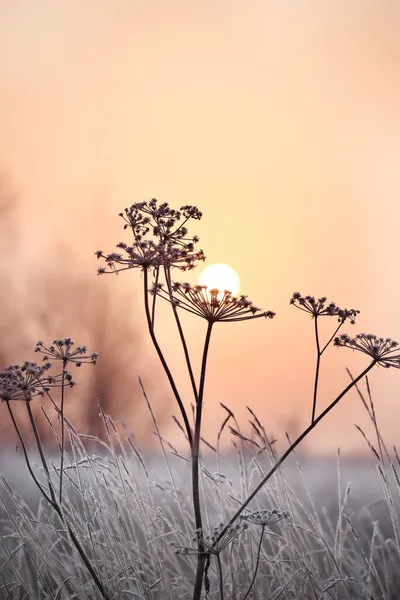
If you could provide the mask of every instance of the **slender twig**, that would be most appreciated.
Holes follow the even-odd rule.
[[[53,505],[53,502],[38,480],[32,468],[26,446],[22,435],[11,408],[10,403],[7,399],[6,404],[12,421],[18,437],[19,438],[24,455],[28,470],[34,482],[44,497],[49,503],[51,505]]]
[[[53,485],[47,463],[36,425],[30,405],[30,401],[28,399],[25,404],[30,422],[34,435],[37,447],[43,468],[46,474],[48,482],[50,494],[52,499],[52,504],[55,509],[57,504],[54,490]]]
[[[219,552],[217,552],[216,555],[217,567],[219,584],[220,600],[224,600],[223,578],[222,569],[222,565]]]
[[[193,448],[193,436],[192,431],[185,408],[181,399],[172,375],[156,337],[152,326],[148,296],[148,274],[146,268],[144,271],[144,298],[145,310],[149,333],[151,337],[154,346],[157,352],[158,356],[166,374],[173,392],[176,399],[183,418],[187,435],[189,440],[190,448]]]
[[[154,329],[155,323],[155,311],[157,294],[154,294],[152,303],[151,318],[151,324],[153,329]],[[157,289],[157,285],[159,280],[159,266],[155,266],[155,286]]]
[[[80,555],[104,600],[111,600],[101,581],[92,566],[84,550],[72,528],[66,521],[55,495],[52,484],[49,471],[32,412],[30,406],[30,401],[26,400],[26,405],[29,418],[31,423],[42,464],[47,476],[49,486],[50,498],[36,477],[31,466],[28,454],[24,440],[12,411],[9,401],[6,401],[13,424],[21,443],[28,469],[33,480],[45,498],[53,508],[62,522],[67,528],[73,543]]]
[[[315,417],[317,402],[317,398],[319,379],[319,375],[321,358],[323,354],[334,338],[343,324],[344,321],[340,321],[340,322],[331,336],[322,348],[320,346],[320,341],[319,336],[317,318],[318,320],[318,315],[315,315],[314,319],[315,333],[316,342],[317,350],[317,357],[315,377],[314,386],[313,401],[312,416],[311,423],[313,423]]]
[[[187,367],[196,403],[198,402],[198,393],[195,379],[191,363],[186,341],[181,324],[179,316],[175,302],[171,302],[173,312],[181,341],[185,357]],[[170,269],[164,266],[165,277],[169,293],[171,300],[173,296],[171,277],[170,273]]]
[[[329,339],[321,350],[320,354],[322,355],[326,349],[332,341],[337,334],[339,330],[342,326],[344,322],[345,321],[341,321]]]
[[[215,541],[213,543],[214,548],[231,525],[232,525],[262,488],[296,447],[302,442],[317,425],[338,403],[349,391],[354,386],[373,368],[377,360],[373,360],[338,396],[303,432],[291,445],[274,465],[260,483],[253,491],[228,522],[222,529]]]
[[[319,379],[320,364],[321,358],[323,354],[334,338],[343,324],[344,321],[340,321],[339,325],[338,325],[333,333],[326,343],[321,349],[320,345],[320,341],[319,336],[317,318],[318,320],[318,315],[315,315],[314,319],[315,333],[316,342],[317,350],[317,359],[315,377],[314,385],[313,402],[312,416],[311,423],[314,421],[316,412],[317,398]]]
[[[262,530],[258,546],[257,556],[256,560],[256,564],[252,580],[246,593],[244,597],[243,596],[243,600],[246,600],[254,584],[256,577],[259,565],[259,563],[261,552],[262,543],[265,527],[264,523],[262,526]]]
[[[73,542],[96,585],[104,600],[111,600],[111,598],[107,592],[103,584],[96,573],[87,557],[85,552],[74,532],[68,523],[65,523],[65,521],[60,510],[61,509],[56,509],[61,519],[66,526]]]
[[[62,369],[61,392],[61,397],[59,418],[61,418],[61,448],[60,471],[59,494],[59,499],[60,505],[62,502],[62,496],[63,474],[64,463],[65,441],[65,434],[64,411],[65,389],[65,370],[67,365],[67,361],[65,358],[62,362],[63,370]]]
[[[317,358],[314,384],[313,401],[312,413],[311,424],[314,422],[316,409],[319,377],[319,373],[321,356],[318,329],[318,317],[319,316],[315,315],[314,320],[315,331],[315,335],[317,350]]]
[[[202,518],[200,501],[199,478],[199,451],[201,432],[202,411],[208,353],[213,325],[213,321],[208,321],[208,325],[205,340],[202,360],[198,400],[196,406],[194,441],[192,455],[192,486],[193,502],[196,530],[202,532]],[[204,555],[204,545],[202,536],[198,537],[198,551],[197,566],[194,591],[193,594],[193,600],[200,600],[203,581],[203,576],[206,559]]]

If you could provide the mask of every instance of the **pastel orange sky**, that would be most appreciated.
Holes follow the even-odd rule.
[[[19,196],[18,233],[23,243],[17,255],[6,259],[25,304],[29,307],[28,274],[43,268],[59,245],[69,247],[75,260],[59,266],[95,278],[94,250],[111,251],[124,236],[118,214],[127,205],[155,197],[172,205],[195,204],[204,212],[203,221],[192,226],[210,262],[231,264],[240,275],[243,290],[257,305],[277,312],[275,320],[217,326],[211,350],[205,412],[209,440],[214,438],[217,424],[224,417],[217,402],[229,404],[244,424],[246,404],[251,405],[269,430],[279,435],[294,421],[301,426],[309,420],[314,364],[313,323],[288,303],[293,291],[327,297],[341,305],[362,310],[356,325],[344,328],[350,333],[365,331],[400,339],[399,231],[400,153],[400,4],[395,1],[301,0],[295,3],[278,0],[223,1],[159,0],[145,2],[122,0],[0,0],[0,167]],[[355,393],[343,402],[309,440],[307,448],[322,451],[365,448],[353,425],[368,423]],[[370,379],[380,423],[387,440],[396,444],[400,414],[400,371],[376,369]],[[367,361],[345,349],[331,349],[322,368],[321,405],[347,384],[346,365],[356,374]],[[96,286],[111,285],[117,295],[136,287],[139,295],[126,307],[128,319],[144,330],[139,273],[128,273],[107,282],[97,277]],[[175,371],[181,369],[171,326],[165,320],[159,325]],[[200,352],[203,323],[188,319],[187,324],[194,353]],[[155,355],[149,342],[140,350],[146,362]],[[153,397],[166,404],[169,397],[166,387]],[[40,332],[33,327],[24,336],[35,342]],[[177,412],[171,400],[168,412]]]

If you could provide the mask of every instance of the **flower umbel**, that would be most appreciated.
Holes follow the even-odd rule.
[[[161,283],[152,289],[152,293],[158,295],[176,306],[201,317],[212,323],[217,322],[228,322],[241,321],[260,317],[273,318],[276,314],[271,311],[264,311],[254,306],[247,296],[242,295],[238,297],[234,297],[230,291],[225,291],[221,294],[220,290],[216,289],[209,289],[205,286],[198,285],[192,286],[188,283],[174,283],[172,287],[173,295],[171,296],[164,288]]]
[[[342,309],[333,302],[327,303],[327,297],[322,297],[316,300],[314,296],[301,296],[300,292],[295,292],[290,300],[290,304],[301,310],[310,314],[312,318],[320,316],[336,316],[339,322],[343,324],[348,318],[351,324],[354,324],[356,317],[360,311],[355,309]]]
[[[194,268],[197,261],[204,261],[205,257],[202,250],[196,251],[194,246],[199,240],[198,236],[188,237],[188,230],[185,225],[191,219],[199,220],[203,214],[195,207],[187,205],[181,207],[180,211],[172,210],[167,203],[158,204],[157,199],[153,199],[148,202],[134,204],[119,215],[125,222],[124,229],[131,229],[133,236],[133,243],[129,245],[121,242],[116,247],[124,251],[125,255],[115,252],[106,255],[100,250],[95,253],[98,258],[103,258],[110,269],[108,272],[104,266],[98,269],[98,274],[109,273],[114,273],[133,268],[138,268],[145,270],[164,266],[168,268],[175,267],[183,271]]]
[[[203,537],[203,530],[197,530],[192,539],[194,546],[192,547],[180,547],[176,549],[176,554],[188,555],[189,554],[199,554],[198,547],[196,547],[197,542],[202,542],[205,548],[204,553],[217,555],[223,550],[248,527],[247,523],[243,519],[241,522],[235,525],[229,525],[229,526],[223,536],[219,539],[219,535],[224,528],[224,524],[222,522],[213,528],[211,535]]]
[[[254,511],[248,514],[243,517],[243,521],[256,525],[260,525],[264,527],[268,527],[273,524],[281,520],[289,517],[289,512],[285,511],[282,512],[276,509],[271,510],[263,509],[264,510]]]
[[[64,339],[54,340],[52,345],[48,347],[44,345],[42,341],[38,341],[35,348],[35,352],[41,352],[44,356],[43,361],[61,361],[65,366],[68,362],[73,363],[78,367],[85,363],[89,363],[95,365],[97,365],[98,353],[94,353],[87,355],[87,346],[78,346],[73,349],[74,343],[69,337]]]
[[[157,200],[153,198],[149,202],[135,203],[130,208],[126,208],[124,212],[119,214],[125,222],[124,229],[130,228],[131,229],[135,239],[139,241],[150,232],[163,245],[169,242],[176,243],[182,247],[186,247],[199,241],[198,236],[188,237],[188,230],[185,225],[190,219],[199,220],[202,218],[202,214],[197,207],[188,205],[182,206],[180,210],[171,209],[167,203],[162,203],[159,205]]]
[[[360,333],[353,338],[346,334],[343,334],[335,338],[334,345],[338,347],[346,347],[363,352],[372,358],[377,364],[387,368],[391,367],[400,368],[400,353],[398,348],[399,343],[389,338],[382,338],[372,334]]]
[[[36,396],[42,396],[53,387],[60,387],[62,384],[62,375],[51,376],[47,374],[52,365],[48,362],[39,366],[35,363],[29,362],[25,362],[22,366],[18,365],[12,365],[6,368],[4,372],[0,373],[0,400],[6,402],[14,400],[25,401],[29,401]],[[71,387],[75,385],[70,374],[64,370],[64,378],[66,383]]]

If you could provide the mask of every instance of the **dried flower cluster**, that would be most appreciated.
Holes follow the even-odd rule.
[[[264,527],[268,527],[277,522],[281,520],[289,517],[289,512],[285,511],[282,512],[276,509],[271,510],[263,509],[264,510],[254,511],[242,517],[244,522],[255,525],[260,525]]]
[[[205,537],[202,530],[197,530],[194,534],[192,541],[194,545],[193,547],[181,547],[177,548],[176,553],[186,555],[199,553],[197,545],[201,541],[204,546],[206,554],[218,554],[225,548],[245,530],[248,526],[246,522],[243,520],[235,525],[229,525],[220,540],[219,535],[225,528],[224,524],[221,523],[213,528],[211,535]]]
[[[33,362],[24,362],[22,366],[18,365],[11,365],[0,373],[0,400],[7,402],[15,400],[29,401],[36,396],[42,396],[53,388],[66,386],[71,387],[75,386],[72,376],[65,368],[68,363],[73,363],[78,367],[85,363],[96,365],[98,357],[98,353],[87,354],[87,346],[79,346],[73,348],[74,344],[70,337],[60,340],[54,340],[52,345],[47,346],[41,341],[36,343],[35,351],[44,354],[43,364],[39,365]],[[52,365],[52,361],[62,362],[62,371],[55,375],[48,374]]]
[[[93,365],[97,365],[98,353],[94,353],[87,355],[87,346],[78,346],[73,349],[74,343],[70,338],[63,338],[65,339],[54,340],[52,345],[48,347],[44,345],[42,341],[38,341],[35,348],[35,352],[39,352],[44,355],[43,360],[50,361],[60,361],[65,365],[69,362],[75,364],[78,368],[84,363],[89,363]]]
[[[173,295],[171,296],[161,283],[153,287],[152,293],[158,295],[164,299],[189,312],[205,319],[210,322],[226,322],[241,321],[260,317],[273,318],[276,314],[271,311],[264,311],[254,306],[247,296],[242,295],[238,297],[234,297],[230,291],[223,291],[222,293],[217,289],[209,289],[205,286],[199,285],[193,286],[188,283],[174,283],[172,287]]]
[[[116,253],[105,254],[100,250],[95,253],[98,258],[103,258],[109,269],[101,266],[98,270],[99,274],[114,272],[114,273],[133,268],[139,268],[145,270],[163,267],[169,268],[175,267],[183,271],[194,268],[197,261],[205,261],[203,250],[195,251],[195,245],[199,240],[198,236],[188,237],[188,231],[186,224],[190,219],[199,220],[203,214],[194,206],[186,205],[181,207],[180,211],[172,210],[167,203],[158,204],[157,199],[153,199],[148,202],[136,203],[119,215],[125,222],[124,229],[131,229],[133,236],[133,241],[131,245],[121,242],[116,246],[126,254]]]
[[[49,362],[41,365],[31,362],[25,362],[22,366],[16,365],[12,365],[6,368],[5,371],[0,373],[0,400],[6,402],[17,400],[22,401],[29,401],[34,397],[39,395],[42,396],[53,387],[60,387],[62,384],[62,374],[52,376],[47,373],[51,366]],[[71,375],[66,371],[64,371],[64,378],[65,384],[71,387],[75,385]]]
[[[346,334],[343,334],[335,338],[334,345],[338,347],[347,347],[353,350],[357,350],[369,356],[378,364],[386,368],[392,367],[396,368],[400,368],[400,354],[398,349],[399,343],[389,338],[382,338],[372,334],[360,333],[353,338]]]
[[[343,324],[348,318],[351,324],[354,324],[356,317],[360,311],[353,309],[342,309],[333,302],[327,303],[327,297],[322,297],[316,300],[314,296],[301,296],[300,292],[295,292],[290,300],[290,304],[301,310],[310,314],[312,318],[320,316],[332,316],[337,317],[339,322]]]

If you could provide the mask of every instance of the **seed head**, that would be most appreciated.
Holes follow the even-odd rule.
[[[228,322],[241,321],[256,318],[263,317],[272,319],[276,314],[271,311],[264,311],[254,306],[247,296],[242,295],[238,297],[234,297],[231,292],[226,290],[221,293],[219,289],[209,289],[205,286],[200,285],[192,286],[188,283],[181,283],[175,282],[172,287],[172,296],[164,288],[162,284],[153,287],[151,292],[158,295],[176,306],[201,317],[210,322]]]
[[[192,539],[193,546],[189,547],[178,547],[175,552],[178,554],[188,555],[193,554],[199,555],[198,546],[199,542],[202,542],[205,548],[204,553],[217,555],[223,550],[249,526],[243,521],[233,525],[229,525],[221,539],[218,540],[220,534],[225,527],[223,523],[219,523],[216,527],[214,527],[210,535],[204,537],[202,529],[196,530]]]
[[[389,338],[380,338],[373,334],[368,334],[362,333],[357,335],[353,338],[346,334],[341,335],[336,337],[333,344],[338,347],[347,347],[364,353],[371,357],[377,364],[387,368],[391,367],[400,368],[400,353],[398,348],[399,343]]]
[[[61,361],[64,366],[68,363],[74,363],[78,367],[85,363],[95,364],[96,366],[99,354],[95,353],[88,355],[86,346],[78,346],[73,349],[74,343],[70,338],[54,340],[52,345],[47,348],[42,341],[38,341],[35,348],[35,352],[39,352],[44,355],[43,360],[46,361]]]
[[[360,311],[355,309],[343,309],[339,307],[333,302],[327,303],[327,297],[322,297],[317,300],[312,296],[301,296],[300,292],[295,292],[290,300],[290,304],[301,310],[310,314],[313,319],[319,316],[333,316],[338,318],[339,323],[343,324],[348,319],[354,325],[356,317]]]
[[[197,262],[205,260],[203,250],[195,251],[195,245],[199,240],[198,236],[189,237],[186,224],[190,219],[199,220],[203,214],[196,208],[188,205],[182,207],[180,211],[172,210],[167,203],[159,204],[155,198],[147,202],[137,203],[126,209],[120,215],[125,222],[124,229],[130,229],[133,235],[133,241],[131,245],[121,242],[116,246],[124,252],[118,253],[104,254],[101,250],[94,253],[97,257],[105,260],[109,270],[103,267],[97,270],[99,274],[115,272],[115,273],[132,268],[138,268],[146,270],[162,267],[175,267],[183,271],[194,268]]]
[[[36,396],[41,396],[52,388],[62,386],[62,374],[52,376],[47,373],[51,367],[49,361],[41,365],[31,362],[25,362],[22,366],[16,365],[12,365],[6,368],[4,372],[0,373],[0,400],[8,402],[12,400],[29,401]],[[64,382],[71,387],[75,385],[70,374],[64,370]]]
[[[273,524],[281,520],[289,517],[289,512],[285,511],[282,512],[276,509],[270,510],[262,509],[264,510],[254,511],[244,516],[243,519],[246,522],[255,525],[260,525],[264,527],[268,527]]]

